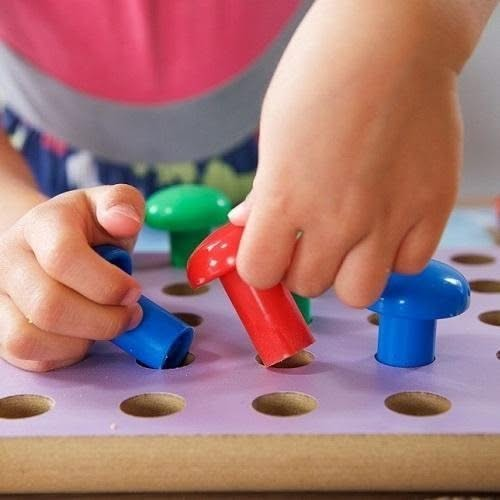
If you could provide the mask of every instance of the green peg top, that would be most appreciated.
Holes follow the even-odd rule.
[[[185,267],[189,256],[203,239],[207,237],[211,230],[227,222],[227,215],[231,207],[231,202],[224,194],[212,188],[202,185],[184,184],[165,188],[155,193],[146,202],[146,224],[152,228],[169,231],[171,247],[171,264],[175,267]]]
[[[162,189],[148,198],[146,205],[146,224],[153,228],[177,232],[185,232],[207,230],[227,222],[227,214],[231,208],[231,202],[224,194],[207,186],[199,185],[183,184]]]

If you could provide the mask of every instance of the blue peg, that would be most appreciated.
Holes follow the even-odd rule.
[[[436,320],[459,315],[468,308],[470,299],[470,287],[464,276],[450,266],[432,259],[427,266],[420,274],[414,275],[392,274],[381,297],[369,309],[379,314],[379,332],[376,359],[383,364],[399,367],[416,367],[433,363],[435,356]]]
[[[173,315],[144,296],[140,296],[139,303],[143,311],[143,318],[139,326],[116,337],[112,342],[146,366],[153,368],[175,368],[182,364],[189,350],[193,337],[193,329]],[[129,254],[123,249],[110,245],[102,245],[94,248],[97,253],[105,259],[129,274],[132,274],[132,263]]]

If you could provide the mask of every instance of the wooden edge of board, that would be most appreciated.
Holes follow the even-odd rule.
[[[0,438],[0,493],[52,493],[241,491],[500,491],[500,435],[257,435],[61,437]]]

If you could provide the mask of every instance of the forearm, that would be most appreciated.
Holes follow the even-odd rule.
[[[489,19],[495,8],[498,4],[500,0],[427,0],[431,14],[437,18],[437,27],[442,29],[442,40],[446,42],[443,45],[448,52],[457,56],[456,68],[459,72],[463,66],[472,54]]]
[[[7,228],[32,208],[46,199],[44,195],[39,192],[30,171],[23,158],[11,145],[8,139],[4,133],[0,131],[0,232]]]
[[[402,61],[408,57],[432,58],[433,62],[448,66],[458,73],[472,53],[496,5],[499,0],[406,0],[402,1],[382,0],[364,0],[360,1],[344,0],[317,0],[297,31],[307,33],[302,42],[306,39],[309,46],[314,46],[317,52],[331,51],[337,57],[344,52],[349,59],[359,50],[359,57],[381,58],[382,62],[389,60],[391,64],[396,63],[399,57]]]

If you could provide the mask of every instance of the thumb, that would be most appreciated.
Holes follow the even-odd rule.
[[[144,200],[139,191],[132,187],[124,184],[119,184],[111,186],[103,186],[87,190],[86,193],[89,200],[94,207],[96,219],[99,224],[112,238],[121,239],[125,239],[134,238],[141,229],[144,218]]]
[[[231,223],[237,226],[244,226],[248,220],[253,204],[253,189],[247,196],[245,200],[235,207],[228,213],[228,217]]]

